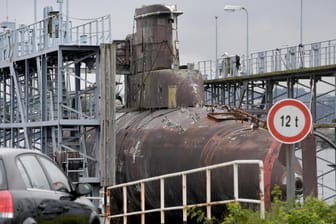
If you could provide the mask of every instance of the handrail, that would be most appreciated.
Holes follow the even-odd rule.
[[[98,46],[102,43],[110,43],[112,39],[111,36],[111,20],[110,15],[104,16],[86,21],[85,23],[73,26],[73,22],[64,20],[63,15],[61,14],[50,16],[39,21],[29,25],[22,25],[18,28],[13,30],[4,30],[4,32],[0,32],[0,61],[9,61],[16,58],[43,52],[44,51],[54,48],[60,45],[94,45]]]
[[[264,171],[263,162],[260,160],[236,160],[234,161],[226,162],[185,171],[167,174],[129,182],[107,187],[106,190],[107,200],[105,205],[107,213],[106,216],[109,220],[119,218],[123,218],[123,223],[127,223],[128,216],[141,215],[141,224],[145,224],[145,215],[151,213],[160,212],[161,224],[165,223],[165,212],[175,210],[182,210],[183,214],[183,223],[186,223],[187,219],[187,209],[195,207],[206,207],[206,214],[207,218],[211,219],[211,207],[217,205],[226,204],[232,202],[239,202],[259,204],[260,208],[260,217],[264,219],[265,213],[264,188]],[[232,199],[216,201],[212,201],[211,196],[211,172],[212,170],[233,165],[233,176],[234,196]],[[259,199],[239,198],[238,165],[254,164],[259,166]],[[206,202],[202,203],[192,204],[187,204],[187,175],[196,173],[206,171]],[[182,204],[177,206],[165,206],[165,179],[173,177],[182,177]],[[147,210],[145,208],[145,184],[160,180],[160,192],[152,193],[160,196],[160,207]],[[129,212],[127,206],[127,187],[135,185],[140,185],[140,210]],[[111,191],[116,189],[122,189],[122,205],[123,203],[122,213],[112,214],[111,206],[113,202],[109,198]]]
[[[248,62],[246,62],[245,55],[238,55],[240,67],[237,71],[236,65],[237,55],[219,57],[216,64],[216,61],[209,60],[199,61],[195,63],[195,67],[202,72],[206,80],[236,76],[241,76],[264,73],[282,71],[305,68],[309,68],[336,64],[336,39],[300,45],[292,46],[257,52],[249,54]],[[246,71],[248,67],[250,71]]]

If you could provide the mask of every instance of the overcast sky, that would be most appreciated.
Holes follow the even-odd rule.
[[[112,19],[112,39],[124,39],[126,35],[132,33],[134,10],[143,5],[156,4],[160,3],[169,5],[176,4],[177,9],[185,13],[179,17],[178,23],[179,27],[180,55],[181,63],[194,62],[215,58],[216,41],[216,23],[215,16],[218,16],[218,55],[228,52],[230,54],[244,54],[246,50],[246,13],[242,11],[231,13],[223,11],[224,5],[242,5],[248,10],[249,18],[249,49],[250,53],[259,51],[298,45],[300,40],[300,0],[182,0],[168,1],[130,0],[69,0],[71,17],[82,18],[93,18],[110,14]],[[327,40],[336,39],[336,0],[303,0],[303,43],[309,43]],[[34,22],[34,0],[0,0],[0,21],[5,21],[7,17],[11,21],[15,21],[19,24],[29,24]],[[55,0],[37,0],[38,12],[38,20],[42,19],[43,7],[48,6],[53,6],[54,10],[58,10],[58,5]]]

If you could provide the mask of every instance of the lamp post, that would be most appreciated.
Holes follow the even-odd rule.
[[[216,43],[215,50],[215,61],[216,59],[215,64],[216,68],[215,69],[215,77],[217,80],[218,76],[218,18],[219,17],[215,16],[216,27],[214,28],[216,28],[215,39],[215,45]]]
[[[300,3],[300,44],[302,44],[303,38],[303,1],[301,0]]]
[[[34,23],[38,22],[37,21],[37,0],[34,0]]]
[[[247,74],[249,74],[249,35],[248,15],[248,11],[244,6],[234,5],[225,5],[224,10],[229,12],[233,12],[242,10],[245,11],[246,15],[246,58],[247,70]]]
[[[299,64],[300,68],[303,68],[304,66],[304,57],[303,40],[303,0],[300,0],[300,39],[299,48],[300,62],[299,61],[300,65]]]

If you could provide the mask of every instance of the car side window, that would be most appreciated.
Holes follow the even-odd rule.
[[[51,182],[51,186],[53,190],[66,192],[70,192],[71,190],[71,188],[67,178],[61,170],[51,161],[41,156],[42,157],[39,157],[42,164],[46,169],[45,169],[48,176]]]
[[[31,184],[33,188],[41,189],[50,190],[50,186],[47,178],[40,164],[36,158],[35,156],[29,155],[24,155],[19,157],[19,161],[20,160],[25,171],[29,178]]]

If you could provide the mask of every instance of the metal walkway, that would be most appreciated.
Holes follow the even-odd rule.
[[[220,58],[217,63],[210,60],[198,62],[196,66],[204,75],[205,81],[204,85],[206,94],[205,104],[219,107],[223,105],[234,108],[241,108],[265,121],[268,111],[274,103],[284,98],[295,98],[300,100],[306,104],[311,111],[314,124],[314,131],[316,132],[319,192],[319,197],[332,202],[336,194],[336,173],[335,169],[336,159],[335,149],[336,135],[336,40],[330,40],[317,43],[259,52],[251,54],[247,64],[242,55],[241,67],[237,70],[236,63],[236,56],[227,58]],[[298,158],[300,156],[300,145],[296,145]]]

